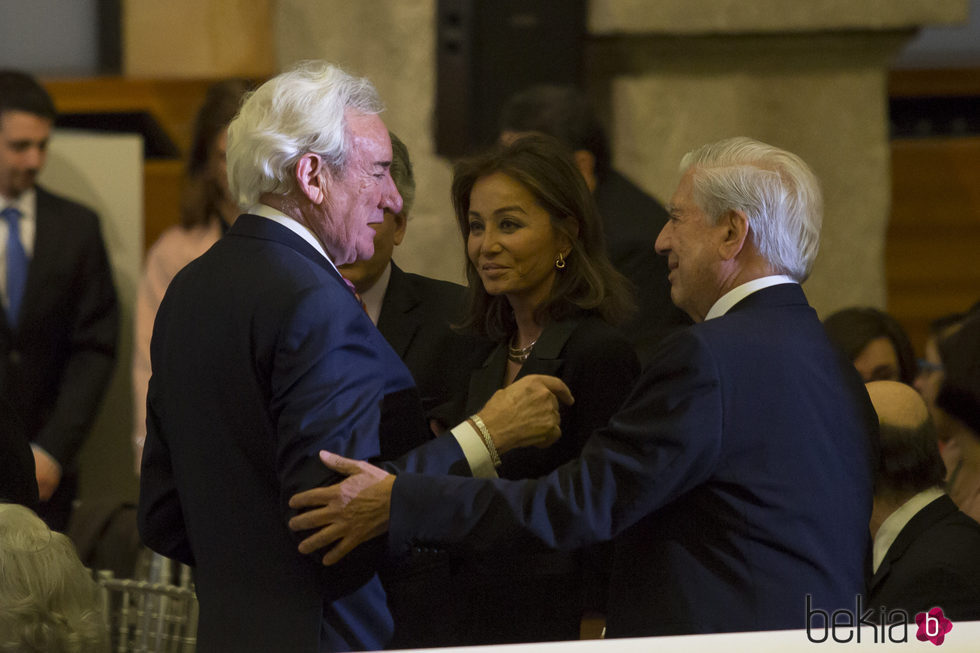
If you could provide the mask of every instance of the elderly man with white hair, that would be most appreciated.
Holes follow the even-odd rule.
[[[325,63],[309,63],[271,79],[248,97],[229,128],[227,158],[231,192],[246,210],[218,243],[176,275],[160,305],[151,342],[152,375],[147,395],[147,435],[142,464],[139,527],[145,542],[155,551],[194,566],[200,609],[198,644],[201,651],[345,651],[383,648],[391,638],[393,624],[376,571],[378,559],[370,550],[338,567],[324,570],[316,558],[300,555],[287,525],[289,495],[338,478],[320,465],[315,453],[324,446],[361,459],[392,460],[431,438],[410,373],[371,322],[336,267],[373,256],[374,224],[381,224],[386,210],[398,213],[403,204],[390,175],[392,152],[388,132],[378,113],[383,108],[372,85]],[[492,473],[495,449],[551,441],[557,436],[557,402],[550,389],[563,390],[559,381],[538,378],[499,394],[477,415],[494,435],[485,439],[469,424],[398,461],[401,467],[421,471]]]
[[[553,547],[571,549],[593,541],[617,537],[607,614],[607,634],[612,637],[803,628],[811,614],[853,607],[863,588],[872,495],[872,460],[877,424],[868,396],[852,365],[837,354],[799,285],[809,274],[818,246],[821,217],[820,191],[815,176],[799,156],[747,138],[734,138],[697,148],[681,161],[682,178],[669,204],[670,219],[657,238],[657,251],[667,257],[672,300],[697,323],[665,339],[630,395],[606,427],[592,433],[580,457],[541,479],[517,482],[411,474],[387,475],[366,464],[324,454],[325,463],[352,476],[337,487],[311,490],[291,499],[295,507],[324,505],[292,520],[297,528],[328,524],[302,544],[302,548],[338,541],[324,562],[333,563],[365,536],[389,530],[389,544],[396,552],[413,544],[471,548],[504,556],[513,547]]]

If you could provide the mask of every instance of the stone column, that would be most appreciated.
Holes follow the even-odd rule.
[[[796,152],[813,167],[821,181],[826,200],[821,251],[806,289],[811,302],[822,315],[852,304],[884,306],[885,289],[883,253],[890,198],[890,172],[886,80],[890,62],[921,25],[965,20],[967,0],[696,0],[593,0],[590,10],[592,84],[610,119],[615,166],[666,202],[678,178],[677,164],[684,153],[704,143],[735,135],[749,136]]]
[[[450,201],[451,166],[449,161],[435,154],[433,115],[436,83],[435,40],[436,0],[368,0],[351,2],[347,0],[279,0],[277,4],[276,35],[279,69],[285,69],[304,59],[325,59],[340,66],[350,73],[368,77],[376,86],[387,108],[382,116],[388,128],[397,133],[409,148],[417,183],[416,199],[404,243],[396,248],[393,258],[404,270],[459,282],[463,279],[462,243],[455,222]]]

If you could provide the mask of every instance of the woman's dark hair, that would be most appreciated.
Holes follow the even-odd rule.
[[[208,163],[217,138],[237,114],[244,96],[251,88],[251,83],[242,79],[230,79],[217,82],[209,87],[204,101],[195,118],[191,149],[188,157],[184,189],[181,206],[181,225],[188,228],[222,219],[221,208],[227,195],[221,184],[207,176]]]
[[[917,373],[917,366],[914,350],[903,328],[893,317],[882,311],[871,307],[854,307],[841,310],[828,317],[823,323],[830,340],[849,360],[854,361],[863,350],[871,341],[881,337],[887,337],[895,350],[899,367],[899,381],[908,384],[913,383]]]
[[[964,423],[975,433],[980,435],[980,311],[975,307],[965,314],[955,329],[948,329],[943,337],[937,339],[937,347],[945,372],[944,379],[936,400],[938,406]]]
[[[607,256],[601,222],[594,199],[574,163],[570,151],[554,138],[541,135],[532,135],[517,140],[508,146],[498,145],[485,153],[459,162],[455,168],[452,186],[452,199],[465,250],[469,234],[469,213],[471,192],[477,180],[495,173],[505,174],[526,188],[550,216],[553,227],[569,239],[572,249],[566,259],[566,267],[558,272],[549,297],[537,308],[535,317],[539,323],[561,320],[580,313],[594,313],[613,325],[626,321],[634,308],[628,281],[612,267]],[[494,340],[504,340],[512,334],[516,326],[512,310],[506,297],[488,295],[475,267],[467,258],[466,273],[469,287],[467,315],[462,324]]]

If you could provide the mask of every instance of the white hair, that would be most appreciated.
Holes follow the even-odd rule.
[[[28,509],[20,505],[0,503],[0,652],[84,653],[109,650],[98,586],[80,561],[72,543],[64,534],[50,530],[43,521]]]
[[[691,168],[694,199],[714,225],[727,210],[739,210],[748,217],[749,237],[760,253],[778,273],[785,274],[800,282],[808,278],[819,247],[819,238],[822,221],[822,197],[818,180],[807,164],[798,156],[770,145],[744,137],[735,137],[700,147],[684,156],[680,168],[683,173]]]
[[[313,61],[302,63],[292,70],[274,77],[247,96],[238,114],[228,126],[227,166],[230,192],[242,208],[251,207],[263,193],[288,194],[295,188],[294,167],[302,155],[312,152],[321,156],[334,174],[342,174],[347,162],[349,143],[345,113],[349,109],[365,114],[378,114],[384,108],[372,83],[365,78],[357,78],[326,62]]]

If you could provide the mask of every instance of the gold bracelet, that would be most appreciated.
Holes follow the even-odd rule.
[[[499,454],[490,434],[489,430],[481,418],[476,413],[469,418],[476,428],[489,452],[491,460],[495,468],[501,466],[501,460]]]

